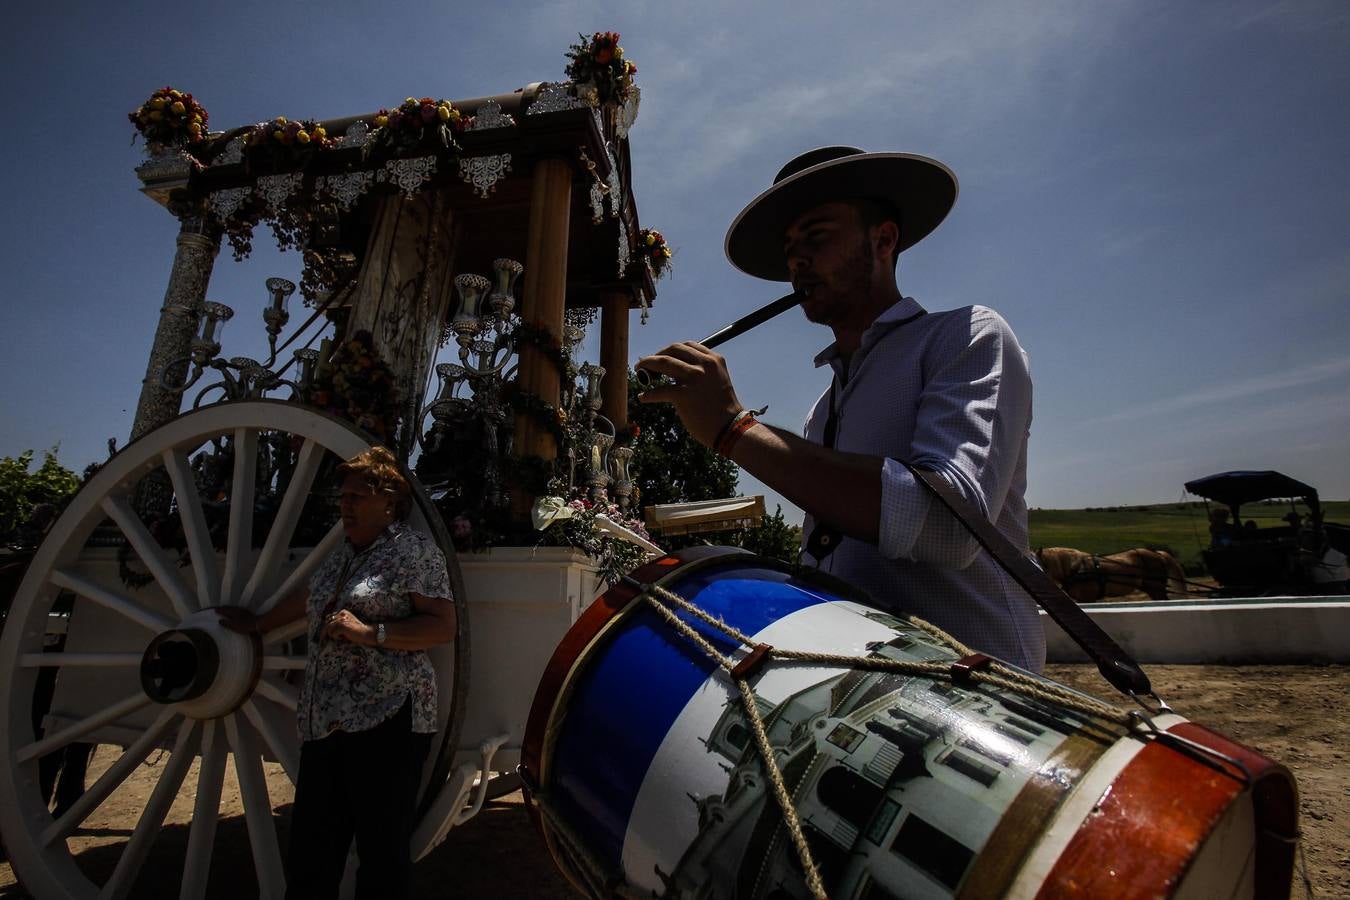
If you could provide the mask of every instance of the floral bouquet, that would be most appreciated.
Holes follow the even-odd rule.
[[[565,70],[577,97],[592,107],[624,103],[632,92],[637,65],[624,58],[623,48],[619,44],[619,34],[615,32],[597,32],[589,39],[579,34],[580,42],[570,46],[567,55],[570,60]]]
[[[191,95],[167,86],[156,91],[136,110],[127,115],[152,153],[167,147],[197,143],[205,139],[208,113]]]
[[[397,427],[399,417],[398,394],[392,371],[374,352],[372,335],[367,331],[357,331],[332,357],[327,366],[321,369],[311,390],[309,400],[311,404],[347,420],[364,429],[386,444],[390,442]]]
[[[611,586],[650,557],[649,550],[616,535],[616,530],[597,527],[600,518],[650,543],[650,537],[640,519],[628,516],[616,505],[605,499],[597,503],[579,495],[569,500],[556,496],[538,498],[532,511],[532,521],[542,537],[541,543],[573,547],[589,555],[596,563],[599,575]]]
[[[448,150],[457,151],[461,148],[454,138],[454,132],[462,130],[466,123],[461,113],[447,100],[434,100],[429,97],[418,98],[408,97],[395,110],[379,109],[373,120],[374,129],[366,146],[367,153],[372,148],[379,148],[387,152],[400,153],[419,148],[438,145]]]
[[[670,270],[672,251],[663,235],[658,231],[651,229],[641,229],[639,233],[639,246],[640,252],[650,267],[653,278],[660,278]]]

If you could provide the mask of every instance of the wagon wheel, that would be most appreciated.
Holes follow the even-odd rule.
[[[342,540],[341,524],[322,524],[307,548],[298,527],[323,470],[371,446],[361,431],[313,409],[272,400],[221,404],[180,417],[125,447],[75,497],[31,562],[0,637],[0,827],[8,854],[25,886],[38,897],[127,897],[193,762],[200,762],[178,893],[183,898],[204,896],[217,843],[221,791],[229,755],[236,774],[260,896],[280,897],[285,889],[277,819],[264,776],[263,759],[279,761],[293,782],[298,761],[295,709],[304,656],[295,639],[305,631],[302,622],[255,639],[222,629],[210,607],[224,604],[264,610],[308,578],[325,554]],[[467,688],[467,623],[462,577],[443,526],[421,486],[412,478],[414,502],[410,524],[434,536],[447,557],[460,625],[457,642],[432,650],[440,695],[441,747],[424,769],[420,810],[428,807],[453,755]],[[67,840],[158,749],[170,752],[111,873],[87,874],[71,853]],[[39,759],[78,741],[121,744],[125,750],[67,811],[54,818],[39,787]],[[204,496],[192,461],[204,447],[231,450],[232,468],[222,471],[229,511],[211,492]],[[126,585],[112,551],[86,548],[92,535],[109,533],[109,518],[131,550],[148,583],[138,589]],[[158,468],[176,512],[149,522],[134,509],[135,485]],[[39,671],[59,664],[56,695],[40,736],[33,731],[34,689]],[[42,652],[57,596],[74,597],[64,652]],[[251,513],[273,501],[270,522]],[[182,528],[178,542],[165,539],[166,526]],[[161,544],[185,547],[179,559]],[[157,854],[155,877],[167,874]]]

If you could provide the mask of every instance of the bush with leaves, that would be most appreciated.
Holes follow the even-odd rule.
[[[80,479],[74,472],[60,465],[56,457],[56,447],[44,452],[44,462],[34,471],[30,471],[35,453],[30,449],[15,457],[0,458],[0,539],[7,543],[17,538],[37,507],[46,504],[59,511],[80,486]]]
[[[695,441],[680,422],[672,404],[642,404],[637,399],[638,388],[629,372],[629,411],[633,457],[631,468],[643,505],[698,501],[734,497],[737,491],[739,469],[734,463]],[[773,514],[765,517],[757,528],[674,536],[657,535],[653,539],[664,548],[670,550],[711,543],[742,547],[757,554],[793,562],[797,559],[802,529],[785,522],[780,505]]]

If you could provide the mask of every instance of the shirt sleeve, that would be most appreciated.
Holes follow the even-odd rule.
[[[950,328],[932,343],[926,355],[925,384],[917,405],[916,426],[909,454],[910,464],[936,470],[992,523],[997,520],[1016,474],[1031,419],[1031,383],[1026,358],[1011,329],[997,313],[984,307],[972,307],[968,328]],[[879,550],[885,557],[910,559],[949,568],[966,568],[981,549],[971,535],[898,460],[886,459],[883,466]]]
[[[405,579],[406,591],[432,598],[452,599],[452,592],[444,555],[431,539],[423,537],[415,542],[413,551],[408,561]]]

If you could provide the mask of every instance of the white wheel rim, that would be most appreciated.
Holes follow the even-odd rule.
[[[266,635],[258,679],[228,713],[208,703],[189,716],[186,704],[158,705],[142,691],[133,693],[31,741],[33,691],[38,671],[55,657],[72,672],[123,673],[138,666],[147,643],[186,620],[203,620],[199,610],[219,604],[266,609],[307,578],[327,550],[342,540],[340,523],[284,578],[292,535],[326,450],[344,460],[370,447],[369,439],[345,422],[298,404],[266,400],[221,404],[185,415],[131,443],[106,464],[74,498],[35,555],[16,594],[0,640],[0,725],[0,829],[13,866],[27,888],[40,898],[126,896],[193,759],[201,762],[179,896],[202,897],[208,883],[227,754],[235,765],[261,897],[283,894],[282,856],[262,768],[264,749],[295,779],[299,748],[293,720],[297,689],[280,678],[304,669],[303,658],[284,654],[284,643],[303,632],[303,624]],[[110,878],[102,886],[89,880],[76,865],[65,840],[159,746],[173,749]],[[467,624],[463,582],[445,529],[421,487],[412,477],[415,504],[409,523],[433,536],[447,555],[460,625],[457,642],[432,651],[441,694],[440,750],[427,762],[423,785],[443,783],[458,735],[467,689]],[[134,740],[61,819],[54,821],[37,786],[40,756],[134,715],[146,719]],[[232,498],[249,497],[249,503],[231,503],[224,564],[219,566],[187,457],[209,439],[227,434],[234,437],[236,466],[230,480]],[[112,518],[167,601],[158,609],[129,590],[91,582],[75,565],[93,531],[106,518]],[[261,549],[251,549],[254,457],[260,432],[287,432],[302,439],[295,469]],[[43,641],[53,600],[62,589],[77,595],[72,629],[84,608],[119,620],[144,640],[108,637],[108,646],[66,654],[43,654]],[[131,507],[128,492],[146,473],[163,464],[173,485],[190,564],[184,569],[160,546]],[[430,804],[432,791],[424,790],[423,808]]]

